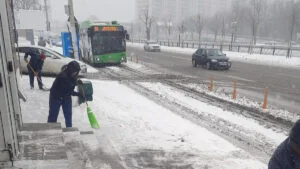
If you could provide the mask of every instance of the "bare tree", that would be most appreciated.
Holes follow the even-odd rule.
[[[295,29],[296,19],[297,12],[296,5],[293,0],[290,1],[292,2],[289,2],[290,13],[288,21],[289,21],[289,40],[288,47],[287,58],[291,58],[291,50],[293,38]]]
[[[169,43],[171,32],[172,34],[173,26],[173,17],[171,16],[169,16],[165,22],[165,24],[168,36],[168,43]]]
[[[257,36],[259,25],[261,21],[262,14],[264,7],[264,0],[250,0],[250,10],[249,8],[250,13],[251,29],[251,33],[252,37],[251,42],[252,45],[255,45],[257,40]]]
[[[184,20],[182,21],[178,24],[179,41],[179,47],[181,45],[183,41],[181,35],[182,34],[184,33],[186,28],[185,29],[185,24]]]
[[[141,19],[145,26],[145,28],[147,40],[150,40],[151,36],[151,32],[152,24],[154,23],[154,19],[150,14],[149,6],[147,6],[142,15],[140,19]]]
[[[41,10],[41,5],[39,1],[40,0],[15,0],[15,4],[14,8],[17,10],[23,9],[26,10]]]
[[[195,27],[196,31],[198,34],[199,39],[198,37],[199,43],[201,40],[201,36],[204,26],[204,20],[200,14],[197,14],[195,17],[195,21],[194,19],[195,23]]]
[[[231,15],[232,13],[231,19],[232,19],[230,24],[232,29],[232,41],[235,42],[237,38],[237,32],[240,24],[243,24],[242,21],[245,20],[243,6],[243,1],[239,0],[233,0],[232,2],[232,6],[231,10],[232,8]]]
[[[210,21],[208,25],[209,29],[214,33],[214,42],[218,41],[217,40],[217,38],[221,24],[220,21],[221,23],[220,19],[221,21],[221,17],[219,13],[216,13],[213,18],[210,18]]]
[[[225,39],[226,30],[225,25],[226,27],[225,23],[225,19],[223,15],[222,21],[221,32],[221,50],[223,50],[223,43]]]

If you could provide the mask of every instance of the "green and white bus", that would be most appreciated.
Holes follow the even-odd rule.
[[[113,64],[118,65],[123,62],[127,62],[126,53],[126,39],[129,39],[129,36],[123,26],[119,24],[115,21],[111,22],[106,22],[84,21],[80,26],[80,50],[82,58],[84,61],[96,66],[101,66],[109,64]]]

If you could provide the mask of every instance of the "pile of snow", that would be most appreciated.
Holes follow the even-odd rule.
[[[300,57],[295,57],[287,59],[285,56],[262,55],[258,54],[253,54],[234,52],[224,51],[224,52],[231,60],[236,61],[248,63],[263,65],[276,66],[287,67],[300,68]],[[161,46],[161,50],[164,52],[168,52],[184,54],[191,55],[196,51],[196,49],[188,48],[173,47]],[[143,48],[143,44],[135,43],[128,43],[128,46],[138,48]]]
[[[140,95],[133,90],[118,82],[110,81],[99,81],[93,80],[94,94],[94,101],[89,104],[94,112],[101,126],[101,130],[93,130],[100,145],[100,143],[104,136],[111,140],[112,145],[107,145],[101,147],[109,149],[113,146],[122,159],[128,159],[124,162],[129,163],[135,159],[138,161],[142,154],[158,151],[163,153],[154,154],[153,164],[170,162],[169,160],[173,158],[174,161],[182,160],[182,164],[192,164],[193,168],[202,168],[217,169],[221,168],[228,169],[236,168],[247,169],[265,169],[268,167],[243,150],[240,149],[231,143],[201,127],[179,116],[147,99],[146,97]],[[48,111],[48,103],[49,93],[35,89],[33,90],[29,89],[28,78],[26,75],[21,80],[24,87],[25,93],[28,97],[28,102],[21,102],[23,119],[25,123],[34,122],[43,123],[47,121]],[[78,105],[73,97],[73,125],[81,131],[91,130],[86,113],[86,105]],[[44,83],[49,87],[54,79],[50,78],[43,78]],[[61,111],[58,120],[64,127],[64,119]],[[187,154],[184,156],[174,157],[174,153],[179,153]],[[198,102],[197,104],[202,104],[209,108],[213,108],[205,103]],[[106,150],[94,149],[98,152],[109,152]],[[129,168],[138,168],[141,166],[133,166]],[[97,148],[100,146],[94,146],[89,149]],[[252,123],[244,120],[247,124]],[[137,163],[135,165],[141,164]]]
[[[269,140],[271,144],[275,147],[279,144],[285,139],[286,139],[286,135],[282,133],[277,133],[270,129],[266,128],[253,119],[247,118],[243,116],[223,109],[215,106],[213,106],[195,99],[188,96],[184,93],[177,91],[175,88],[159,83],[141,82],[140,84],[145,87],[165,97],[167,97],[174,102],[184,106],[186,106],[205,116],[208,114],[215,116],[229,122],[237,125],[240,129],[244,128],[246,132],[247,130],[247,135],[256,138],[258,137],[257,133],[259,133]]]
[[[263,102],[258,102],[248,98],[241,96],[237,94],[236,99],[237,100],[232,99],[232,91],[225,91],[227,90],[221,87],[219,88],[215,88],[211,93],[209,90],[209,86],[206,84],[195,84],[191,83],[185,84],[187,83],[182,83],[181,85],[195,90],[201,93],[204,93],[211,96],[219,98],[224,100],[251,108],[254,108],[259,110],[262,112],[267,113],[277,118],[283,119],[288,121],[295,122],[299,119],[300,119],[300,115],[290,112],[289,111],[276,108],[269,104],[269,108],[265,110],[262,109]]]
[[[288,59],[284,56],[270,55],[250,54],[246,53],[241,53],[225,51],[225,52],[230,59],[235,61],[246,62],[262,65],[271,65],[287,67],[295,67],[300,68],[300,57],[293,57]]]
[[[141,72],[145,74],[155,74],[160,73],[155,70],[151,69],[150,69],[146,66],[145,66],[143,62],[140,61],[139,63],[134,62],[130,61],[126,61],[128,62],[123,64],[130,68],[139,71],[137,72]]]

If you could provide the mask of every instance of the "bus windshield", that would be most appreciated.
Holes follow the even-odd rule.
[[[126,51],[125,50],[125,40],[122,32],[97,32],[99,33],[95,33],[92,38],[92,45],[93,53],[94,55],[101,54]]]

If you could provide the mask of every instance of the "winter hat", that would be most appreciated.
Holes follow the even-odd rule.
[[[46,54],[45,56],[44,52],[40,55],[40,58],[43,62],[46,58]]]
[[[300,120],[298,120],[294,125],[291,130],[290,133],[290,135],[289,136],[292,141],[299,147],[300,147]]]
[[[80,65],[77,61],[70,61],[72,62],[68,63],[67,68],[66,68],[68,73],[71,74],[75,72],[79,72],[81,70]]]

